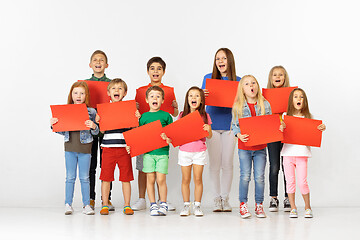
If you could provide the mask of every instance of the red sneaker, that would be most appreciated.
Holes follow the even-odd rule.
[[[247,203],[241,202],[240,207],[240,214],[242,218],[247,218],[251,217],[251,213],[248,210]]]
[[[266,215],[263,209],[263,205],[262,203],[260,204],[256,204],[255,207],[255,215],[259,218],[266,218]]]

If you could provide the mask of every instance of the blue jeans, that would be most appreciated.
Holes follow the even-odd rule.
[[[87,154],[75,152],[69,152],[65,151],[66,178],[65,187],[65,203],[72,205],[73,199],[75,182],[76,178],[77,169],[77,165],[79,165],[79,177],[81,185],[82,199],[84,207],[85,206],[90,204],[90,190],[89,177],[89,173],[91,154]]]
[[[266,148],[254,151],[252,150],[243,150],[239,149],[238,151],[240,164],[240,173],[239,194],[239,198],[240,202],[248,202],[248,190],[249,184],[251,177],[252,163],[254,166],[255,194],[255,202],[258,204],[262,203],[264,199],[264,185],[265,187],[264,177],[266,162]]]

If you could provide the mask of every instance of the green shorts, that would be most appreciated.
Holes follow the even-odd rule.
[[[169,155],[156,155],[144,154],[143,157],[143,167],[142,171],[145,173],[159,172],[160,173],[164,174],[168,174],[168,165]]]

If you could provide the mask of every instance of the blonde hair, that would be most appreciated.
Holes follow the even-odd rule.
[[[250,78],[254,79],[258,87],[258,92],[256,96],[257,100],[257,104],[260,108],[261,112],[261,115],[265,115],[265,111],[264,98],[262,95],[259,84],[255,77],[251,75],[246,75],[241,78],[241,79],[238,85],[237,95],[236,96],[235,101],[233,105],[232,112],[233,118],[237,119],[238,118],[242,118],[243,114],[244,104],[247,102],[246,97],[244,93],[243,87],[243,83],[245,79]]]
[[[282,69],[284,72],[284,82],[282,86],[280,87],[290,87],[289,78],[289,76],[286,70],[283,66],[279,65],[280,66],[275,66],[271,69],[269,73],[268,80],[267,88],[274,88],[272,81],[273,70],[274,71],[276,69]]]
[[[108,85],[107,87],[107,91],[110,91],[111,87],[115,85],[116,84],[121,84],[125,91],[126,93],[127,91],[127,85],[125,81],[120,78],[116,78],[112,80],[111,80]]]
[[[90,92],[87,83],[83,81],[79,81],[72,84],[68,97],[67,104],[74,104],[74,102],[72,98],[72,93],[73,89],[77,87],[81,87],[85,89],[85,102],[84,102],[88,108],[90,105]]]

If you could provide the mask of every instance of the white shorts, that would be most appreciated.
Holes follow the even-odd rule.
[[[189,166],[193,164],[199,165],[203,165],[207,164],[206,157],[206,151],[198,152],[187,152],[179,150],[178,159],[178,164],[181,166]]]

